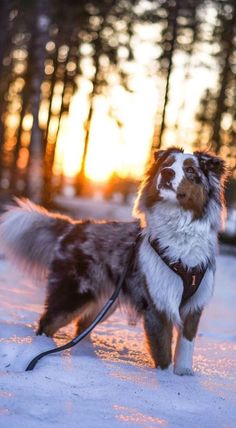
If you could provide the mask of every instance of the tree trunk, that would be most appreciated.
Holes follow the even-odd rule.
[[[44,11],[49,9],[47,1],[36,2],[36,15],[37,19],[36,26],[36,30],[32,35],[33,39],[33,43],[34,63],[33,61],[34,72],[32,78],[31,112],[33,117],[33,124],[31,132],[31,140],[29,148],[30,157],[29,158],[29,162],[27,170],[27,196],[36,202],[40,203],[42,199],[43,181],[43,160],[44,156],[43,143],[43,133],[39,126],[38,115],[41,98],[41,85],[44,79],[44,62],[46,57],[45,46],[48,39],[48,34],[49,16],[44,15]]]
[[[91,132],[91,125],[94,112],[94,102],[96,94],[97,88],[98,77],[99,69],[99,55],[98,53],[95,57],[95,71],[96,69],[92,83],[93,84],[93,88],[91,93],[89,97],[89,109],[88,114],[85,125],[85,135],[83,152],[80,171],[77,177],[76,183],[77,193],[78,195],[82,195],[84,192],[86,183],[86,179],[85,172],[87,156],[89,143]]]
[[[169,99],[169,91],[170,79],[173,66],[173,58],[176,40],[177,30],[177,20],[179,8],[179,4],[180,0],[176,0],[175,2],[175,6],[173,16],[172,31],[172,35],[170,45],[170,50],[168,55],[169,57],[169,62],[167,72],[165,91],[164,101],[162,113],[160,129],[159,135],[158,137],[156,132],[154,135],[153,142],[153,149],[157,149],[161,148],[163,141],[163,136],[166,125],[166,111]]]
[[[223,114],[225,111],[225,102],[226,90],[228,85],[229,77],[229,73],[231,73],[230,61],[229,61],[232,54],[234,50],[234,35],[236,20],[236,7],[234,4],[233,8],[234,8],[232,17],[231,21],[225,23],[227,26],[227,38],[223,41],[224,57],[224,63],[222,71],[220,77],[220,81],[219,83],[220,87],[220,91],[217,98],[216,114],[215,115],[213,125],[213,137],[212,135],[213,148],[217,154],[221,147],[221,137],[220,139],[221,122]]]
[[[6,101],[4,100],[4,96],[8,91],[9,83],[11,74],[12,58],[11,59],[11,63],[6,66],[4,66],[3,60],[6,55],[10,53],[12,47],[11,40],[14,31],[11,24],[9,20],[9,14],[11,10],[14,6],[15,2],[11,0],[7,1],[5,0],[1,2],[0,23],[0,86],[0,147],[0,179],[2,175],[3,163],[4,131],[4,120],[3,116],[5,109],[6,105]]]

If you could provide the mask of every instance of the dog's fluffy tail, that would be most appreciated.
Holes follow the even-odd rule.
[[[18,264],[28,273],[41,278],[46,272],[52,258],[52,254],[55,246],[58,239],[73,222],[70,218],[64,216],[52,214],[42,207],[38,206],[27,200],[16,199],[16,206],[8,207],[7,211],[2,216],[0,220],[0,247],[8,257]]]

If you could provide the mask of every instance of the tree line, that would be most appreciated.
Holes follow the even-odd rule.
[[[79,77],[85,76],[91,83],[91,90],[88,97],[88,109],[84,127],[84,144],[80,171],[73,180],[77,195],[83,193],[86,186],[85,167],[96,98],[102,93],[109,97],[112,76],[116,75],[116,81],[127,91],[131,91],[132,68],[126,65],[136,62],[134,41],[138,26],[148,26],[158,30],[151,43],[159,48],[146,73],[157,82],[158,95],[151,151],[165,144],[171,125],[178,134],[181,115],[186,108],[185,101],[179,108],[175,123],[170,124],[168,109],[174,95],[172,80],[178,66],[178,57],[182,57],[185,87],[194,72],[200,68],[211,69],[215,79],[215,86],[205,89],[197,107],[193,143],[199,149],[211,148],[226,158],[236,179],[236,146],[235,142],[236,124],[236,3],[232,0],[198,0],[102,0],[81,1],[43,0],[1,0],[0,26],[0,186],[3,192],[25,195],[39,202],[49,204],[54,194],[63,184],[63,177],[56,181],[52,171],[59,132],[63,122],[68,117],[71,100],[76,91],[80,89]]]

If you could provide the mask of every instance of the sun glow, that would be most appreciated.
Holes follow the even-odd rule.
[[[135,66],[132,70],[132,92],[128,92],[116,83],[109,88],[109,96],[101,95],[97,96],[94,102],[94,111],[91,126],[85,172],[90,179],[101,182],[106,180],[114,173],[122,177],[131,177],[139,179],[142,174],[149,156],[157,110],[160,112],[163,106],[163,83],[160,77],[151,73],[149,77],[145,70],[152,62],[152,58],[157,54],[153,52],[151,40],[154,36],[147,31],[152,27],[144,26],[140,41],[135,51],[136,61]],[[177,51],[173,61],[174,65],[171,75],[166,116],[166,126],[163,138],[163,146],[179,145],[190,152],[197,135],[195,116],[201,97],[207,88],[211,89],[216,85],[218,74],[214,59],[209,59],[208,50],[213,48],[203,43],[200,50],[193,53],[190,60],[187,53]],[[59,133],[54,166],[54,173],[62,173],[69,177],[75,176],[80,169],[85,137],[85,128],[89,107],[88,101],[91,90],[91,82],[85,78],[78,78],[78,90],[71,102],[69,114],[63,118]],[[204,65],[206,54],[208,59],[208,66]],[[88,70],[92,67],[90,63]]]
[[[91,126],[85,173],[92,181],[105,182],[114,172],[121,177],[131,177],[139,179],[143,172],[150,152],[154,126],[154,120],[158,95],[153,82],[148,81],[143,83],[139,91],[132,93],[126,93],[120,86],[114,90],[110,101],[103,95],[97,96],[94,105],[94,111]],[[54,173],[62,173],[68,177],[74,177],[80,170],[84,144],[86,119],[88,111],[88,96],[85,92],[80,90],[74,95],[70,108],[69,115],[62,118],[58,140],[54,168]],[[165,132],[164,146],[179,145],[184,147],[184,149],[191,152],[195,134],[195,126],[194,117],[200,91],[196,94],[196,83],[194,79],[189,84],[189,93],[186,97],[186,106],[182,113],[179,106],[181,98],[178,88],[179,71],[173,74],[172,84],[175,88],[176,96],[173,96],[172,102],[167,111],[168,127]],[[111,102],[115,107],[115,114],[111,112]],[[174,124],[178,122],[178,129]]]
[[[152,138],[154,116],[156,104],[153,95],[154,88],[149,80],[140,92],[133,94],[125,92],[121,87],[115,88],[110,99],[101,95],[96,97],[94,104],[94,112],[92,120],[86,165],[85,172],[87,177],[95,181],[102,182],[108,179],[114,172],[123,177],[131,176],[138,179],[142,173],[148,155]],[[71,104],[69,115],[63,118],[63,122],[59,133],[54,168],[55,173],[63,172],[66,176],[71,177],[77,174],[80,169],[84,143],[86,118],[88,110],[88,95],[85,88],[76,93]]]

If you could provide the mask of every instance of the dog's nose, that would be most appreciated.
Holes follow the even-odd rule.
[[[162,168],[161,174],[164,180],[167,182],[169,181],[175,177],[175,171],[171,168],[167,167],[163,169]]]

